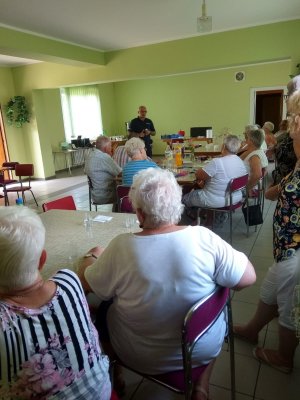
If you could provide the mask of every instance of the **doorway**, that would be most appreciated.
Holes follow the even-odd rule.
[[[284,100],[284,96],[286,88],[284,87],[277,88],[260,88],[252,89],[252,93],[251,97],[253,101],[251,105],[252,111],[251,109],[252,123],[257,124],[261,126],[267,121],[271,121],[274,125],[274,132],[278,131],[281,120],[285,118],[286,112],[286,105]]]

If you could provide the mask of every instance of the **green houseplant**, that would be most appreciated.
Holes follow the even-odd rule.
[[[30,114],[26,104],[25,97],[21,96],[13,96],[8,102],[5,108],[6,113],[7,121],[9,125],[14,125],[17,127],[21,127],[25,122],[29,123],[30,121]]]

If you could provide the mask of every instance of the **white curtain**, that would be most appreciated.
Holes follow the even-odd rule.
[[[98,88],[94,86],[84,86],[80,87],[61,88],[61,98],[65,131],[66,141],[70,143],[71,141],[71,137],[78,137],[94,139],[103,133],[100,98],[99,95]]]

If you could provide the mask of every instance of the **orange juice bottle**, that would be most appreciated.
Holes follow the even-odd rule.
[[[175,149],[175,161],[176,167],[181,167],[183,164],[181,148],[182,147],[178,146]]]

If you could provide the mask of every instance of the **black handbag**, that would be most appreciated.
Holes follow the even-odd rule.
[[[254,226],[259,225],[263,223],[263,218],[261,208],[261,204],[249,205],[248,206],[244,203],[243,207],[242,205],[242,210],[244,217],[246,225],[248,224],[248,226]],[[248,210],[248,215],[249,221],[247,224],[247,208]]]

